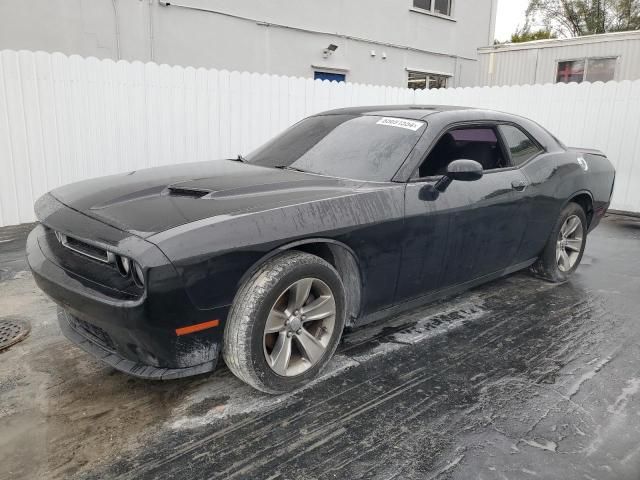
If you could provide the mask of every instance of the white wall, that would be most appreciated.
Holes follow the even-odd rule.
[[[149,61],[177,65],[245,71],[314,78],[312,65],[344,69],[349,82],[407,87],[407,68],[455,75],[449,86],[474,85],[477,77],[477,48],[493,43],[496,0],[453,0],[452,18],[444,18],[412,10],[413,0],[175,0],[165,8],[155,0],[10,0],[0,2],[0,49],[56,51],[88,57]],[[323,50],[331,43],[338,45],[338,50],[328,59],[323,58]]]
[[[461,105],[498,110],[525,116],[541,124],[567,145],[575,147],[594,148],[605,152],[616,169],[616,180],[611,209],[640,214],[640,81],[557,84],[492,87],[482,87],[420,91],[416,96],[416,103]]]
[[[613,209],[640,212],[640,81],[635,82],[455,89],[423,91],[365,85],[328,83],[308,79],[167,66],[148,63],[87,59],[76,56],[0,50],[0,226],[34,221],[32,206],[37,197],[56,186],[87,178],[159,165],[233,157],[240,152],[245,153],[301,118],[320,111],[343,106],[411,103],[464,105],[492,108],[525,115],[541,123],[570,145],[598,148],[606,152],[618,169]]]

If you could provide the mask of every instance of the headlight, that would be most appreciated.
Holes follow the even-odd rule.
[[[133,278],[135,283],[140,287],[144,287],[145,284],[144,273],[141,266],[138,263],[134,262]]]
[[[122,256],[117,256],[116,261],[119,272],[125,277],[126,277],[130,274],[131,270],[131,261],[129,258]]]

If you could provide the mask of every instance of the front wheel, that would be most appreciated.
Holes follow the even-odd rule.
[[[287,392],[301,387],[316,377],[333,356],[345,325],[345,292],[340,276],[331,265],[319,257],[305,253],[292,251],[283,254],[268,261],[253,274],[238,291],[225,328],[223,355],[227,365],[236,376],[258,390],[274,394]]]
[[[550,281],[558,283],[566,281],[575,271],[578,267],[582,258],[586,244],[587,230],[587,222],[585,212],[579,204],[569,203],[563,210],[556,223],[542,254],[532,267],[534,273]]]

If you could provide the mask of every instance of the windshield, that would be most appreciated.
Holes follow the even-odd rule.
[[[292,168],[324,175],[370,181],[390,181],[411,151],[424,131],[426,122],[376,116],[328,115],[311,117],[301,121],[247,156],[246,161],[253,164],[269,167]]]

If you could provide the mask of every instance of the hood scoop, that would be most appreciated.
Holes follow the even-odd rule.
[[[257,197],[271,195],[275,193],[292,193],[316,190],[324,190],[325,187],[318,185],[318,179],[307,180],[285,181],[278,181],[275,179],[267,183],[263,183],[259,180],[252,179],[248,184],[232,185],[210,185],[214,183],[211,178],[206,178],[172,184],[166,187],[163,194],[172,197],[176,197],[196,199],[203,199],[230,200],[235,198],[248,197]]]
[[[208,177],[189,180],[171,184],[165,187],[162,195],[175,198],[233,201],[231,200],[252,198],[257,199],[275,195],[279,196],[324,191],[328,189],[333,190],[343,188],[326,178],[313,176],[305,174],[286,172],[286,175],[277,170],[275,174],[266,178],[255,175],[250,176],[219,178]]]
[[[167,191],[170,196],[177,197],[198,198],[196,199],[202,198],[214,192],[213,191],[205,189],[185,187],[183,186],[176,185],[167,187]]]

